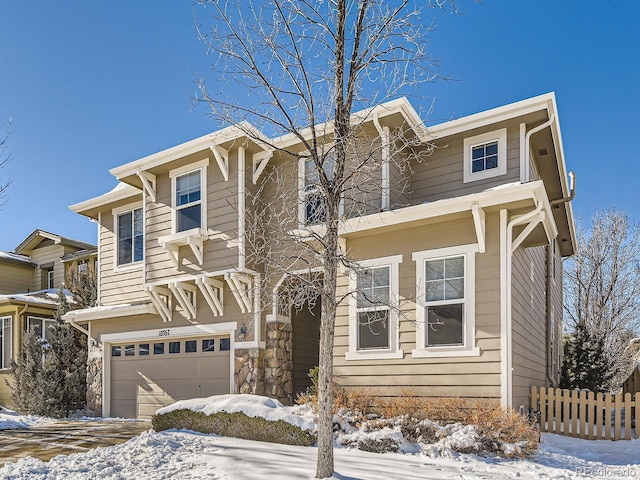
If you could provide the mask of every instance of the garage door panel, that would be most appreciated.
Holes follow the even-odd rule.
[[[146,341],[142,344],[152,344],[149,355],[139,355],[139,344],[135,344],[135,356],[113,357],[111,363],[111,410],[113,416],[117,411],[119,416],[150,418],[158,408],[173,403],[178,400],[229,393],[230,381],[230,350],[220,350],[220,337],[217,338],[215,351],[201,352],[201,338],[197,339],[198,352],[185,352],[185,339],[172,339],[171,342],[180,342],[181,353],[168,354],[168,340],[163,354],[154,354],[153,342]]]

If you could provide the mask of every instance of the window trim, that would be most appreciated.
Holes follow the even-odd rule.
[[[404,352],[399,347],[399,322],[397,309],[399,305],[399,266],[403,259],[402,255],[390,256],[358,261],[358,265],[362,267],[389,267],[389,277],[390,290],[389,295],[391,307],[389,311],[389,349],[374,349],[358,350],[357,345],[358,341],[357,300],[355,293],[357,289],[357,273],[353,269],[349,271],[349,288],[352,293],[349,297],[349,349],[345,354],[345,360],[404,359]]]
[[[312,228],[324,224],[324,222],[318,223],[308,224],[306,217],[306,209],[307,205],[306,200],[307,195],[306,188],[306,161],[313,161],[313,160],[308,151],[306,155],[302,154],[298,160],[298,222],[299,228]],[[339,215],[341,218],[344,213],[344,199],[341,198],[339,209]],[[324,146],[325,153],[333,148],[333,144],[328,144]],[[334,170],[335,168],[335,159],[334,161]]]
[[[2,342],[3,349],[2,354],[0,357],[0,371],[6,370],[10,370],[10,365],[4,365],[4,359],[6,352],[4,352],[5,332],[5,321],[9,320],[9,344],[9,352],[8,352],[10,362],[13,358],[13,332],[14,328],[13,321],[13,317],[10,315],[6,316],[0,316],[0,331],[2,334],[0,337],[0,342]]]
[[[46,317],[41,317],[33,315],[29,315],[26,319],[25,328],[26,326],[26,331],[30,331],[30,320],[42,320],[42,336],[39,338],[42,340],[46,340],[46,328],[45,323],[48,322],[55,325],[56,321],[54,318]]]
[[[459,357],[466,356],[480,356],[480,349],[476,346],[475,327],[475,254],[479,251],[477,243],[415,252],[411,256],[416,263],[416,347],[412,352],[412,357],[417,358]],[[426,261],[437,260],[460,256],[464,258],[465,273],[464,284],[463,323],[464,327],[463,336],[464,344],[460,346],[439,346],[427,347],[425,338],[426,312],[427,303],[425,297]]]
[[[207,178],[207,168],[209,164],[209,159],[205,159],[197,162],[191,163],[182,167],[174,169],[169,172],[169,176],[171,181],[171,199],[172,221],[171,230],[172,234],[182,234],[189,235],[184,232],[190,232],[195,229],[184,230],[179,232],[177,228],[178,212],[179,210],[176,204],[176,195],[177,177],[189,174],[194,172],[199,171],[200,175],[200,203],[201,223],[199,227],[201,231],[207,231],[207,191],[208,187]],[[197,203],[193,203],[188,206],[194,206]]]
[[[146,233],[145,210],[142,202],[134,202],[112,209],[113,224],[114,242],[113,268],[115,272],[140,268],[144,262],[146,254]],[[134,213],[133,211],[141,208],[143,217],[142,219],[143,227],[143,251],[142,260],[128,263],[119,264],[118,261],[119,235],[119,216],[128,212]]]
[[[465,138],[463,144],[463,166],[463,183],[467,183],[503,175],[507,174],[507,128],[500,129],[488,132],[471,137]],[[498,167],[477,172],[472,172],[472,151],[474,147],[498,141]]]
[[[55,276],[54,271],[56,270],[52,267],[48,269],[47,268],[46,274],[47,272],[47,288],[48,290],[55,289]]]

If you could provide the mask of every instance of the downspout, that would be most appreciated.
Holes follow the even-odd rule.
[[[552,359],[553,351],[552,353],[553,347],[551,344],[551,337],[550,333],[552,328],[551,321],[552,295],[552,274],[553,250],[550,244],[546,246],[547,257],[546,280],[546,324],[547,326],[545,336],[546,375],[548,383],[553,387],[556,387],[556,383],[553,377]]]
[[[237,201],[238,207],[238,235],[239,239],[238,246],[238,256],[239,270],[243,271],[245,268],[246,250],[245,252],[246,235],[245,220],[246,215],[245,208],[245,147],[238,147],[238,197]]]
[[[551,201],[550,203],[551,207],[572,201],[575,197],[576,192],[575,187],[575,175],[573,171],[568,174],[570,178],[570,195],[567,197],[565,197]]]
[[[65,321],[67,322],[66,323],[70,324],[70,325],[86,335],[89,341],[89,335],[90,335],[88,330],[84,328],[77,324],[74,320],[70,319]]]
[[[390,154],[389,139],[389,128],[386,126],[382,126],[379,121],[379,115],[375,112],[373,115],[373,121],[374,125],[377,130],[381,140],[382,145],[381,162],[381,186],[382,188],[381,211],[386,211],[390,209],[390,184],[389,161]]]
[[[530,139],[532,135],[552,125],[555,120],[555,115],[551,114],[548,120],[542,124],[535,127],[526,133],[525,142],[525,149],[526,147],[525,156],[526,181],[529,181],[530,175]]]

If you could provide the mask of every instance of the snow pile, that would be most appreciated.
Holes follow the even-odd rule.
[[[281,420],[305,430],[316,431],[315,419],[309,407],[287,407],[277,400],[263,396],[244,394],[228,394],[187,400],[183,400],[157,410],[156,414],[162,414],[181,409],[187,409],[208,415],[220,412],[234,413],[241,412],[250,417],[261,417],[267,420],[274,421]]]
[[[49,418],[33,415],[20,415],[13,411],[0,406],[0,430],[17,429],[27,429],[33,426],[48,424],[53,423],[55,420]]]

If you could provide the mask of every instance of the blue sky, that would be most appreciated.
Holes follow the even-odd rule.
[[[102,194],[116,185],[109,169],[218,129],[201,106],[193,107],[191,98],[195,93],[194,74],[205,77],[211,86],[215,81],[204,46],[198,41],[194,25],[194,12],[200,23],[208,23],[204,13],[187,2],[149,0],[97,2],[70,0],[62,2],[0,0],[0,123],[12,119],[13,133],[8,143],[13,159],[0,173],[0,179],[11,177],[8,201],[0,211],[0,250],[12,250],[36,227],[83,241],[96,242],[96,225],[67,209],[69,205]],[[593,210],[616,206],[627,211],[635,221],[640,220],[637,192],[639,157],[636,141],[640,127],[640,2],[535,1],[485,0],[483,4],[459,0],[464,15],[434,15],[438,29],[431,35],[430,54],[440,59],[440,72],[456,80],[424,85],[421,100],[411,99],[416,106],[425,109],[434,101],[434,112],[426,119],[429,125],[551,91],[556,91],[568,169],[576,171],[578,196],[574,202],[574,213],[588,222]]]

